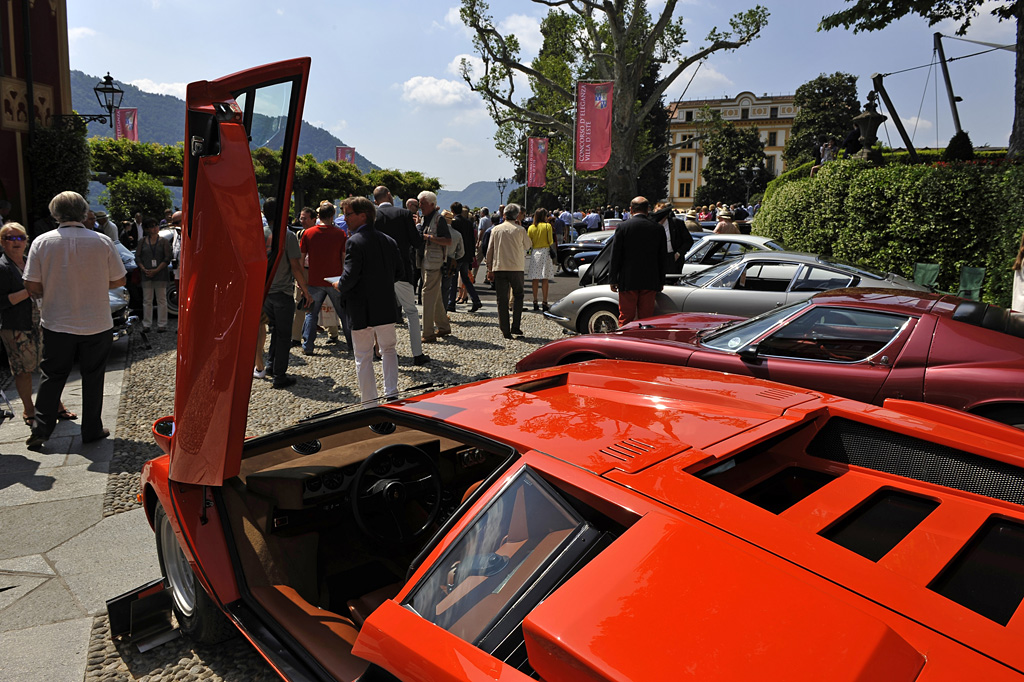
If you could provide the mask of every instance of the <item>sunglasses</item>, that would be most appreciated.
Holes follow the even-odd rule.
[[[13,241],[18,242],[25,241],[27,237],[23,236],[9,236],[4,238],[5,241]]]

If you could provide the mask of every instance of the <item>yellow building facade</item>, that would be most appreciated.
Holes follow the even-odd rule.
[[[695,140],[670,152],[672,163],[668,182],[669,196],[675,208],[687,209],[693,206],[693,194],[703,182],[701,172],[707,162],[698,140],[697,121],[705,107],[721,113],[723,119],[742,127],[756,126],[765,145],[766,166],[775,176],[786,170],[782,155],[798,109],[794,104],[794,95],[757,96],[750,92],[743,92],[731,99],[709,99],[678,101],[669,104],[671,140],[673,144]]]

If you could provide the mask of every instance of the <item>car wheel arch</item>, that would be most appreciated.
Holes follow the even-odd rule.
[[[1024,429],[1024,402],[1014,401],[1003,401],[1001,402],[993,402],[970,406],[965,410],[971,414],[1009,425]]]
[[[591,318],[596,315],[605,314],[615,317],[615,328],[618,328],[618,305],[616,301],[602,299],[592,301],[582,308],[577,316],[576,326],[577,330],[580,334],[585,334],[592,333],[590,329]]]

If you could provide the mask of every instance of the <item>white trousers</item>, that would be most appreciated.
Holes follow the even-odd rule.
[[[166,293],[167,281],[146,280],[144,277],[141,283],[143,295],[143,327],[147,329],[152,328],[153,316],[153,298],[155,293],[157,303],[157,323],[159,328],[166,328],[168,323],[168,307]]]
[[[407,320],[412,356],[418,356],[422,354],[421,326],[419,313],[417,308],[415,291],[413,285],[406,281],[396,281],[394,287],[396,298]]]
[[[395,325],[391,323],[352,331],[353,347],[361,402],[372,401],[378,399],[378,394],[373,364],[374,339],[376,336],[382,358],[385,397],[392,397],[398,394],[398,368]]]

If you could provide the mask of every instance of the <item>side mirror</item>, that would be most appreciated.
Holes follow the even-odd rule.
[[[745,360],[753,360],[757,359],[758,355],[758,348],[756,344],[755,344],[742,348],[738,353],[738,355]]]

